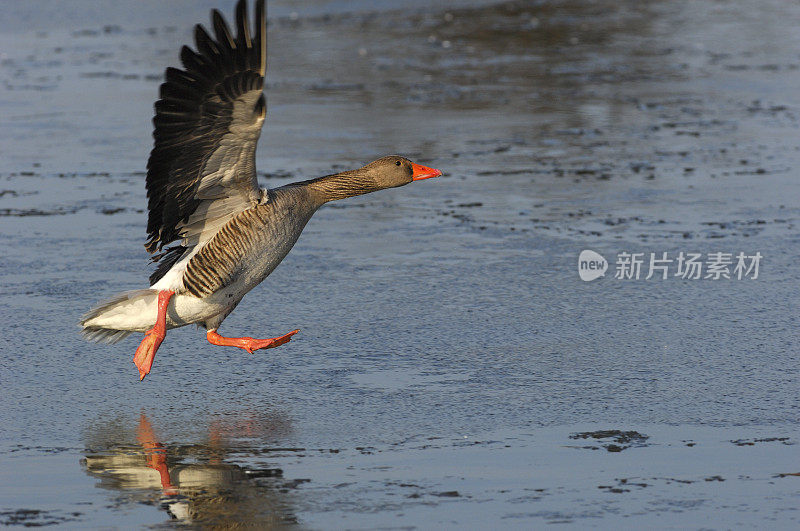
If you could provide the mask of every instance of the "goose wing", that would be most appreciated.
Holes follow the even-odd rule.
[[[262,194],[258,187],[255,166],[255,150],[266,112],[266,104],[263,92],[266,67],[266,18],[263,0],[256,1],[255,28],[251,28],[245,0],[240,0],[235,8],[236,36],[232,34],[222,15],[216,10],[212,10],[213,39],[201,25],[195,27],[196,52],[185,45],[180,52],[184,69],[167,68],[165,81],[160,88],[160,99],[155,103],[154,132],[154,147],[150,155],[146,182],[149,214],[145,247],[152,254],[174,241],[182,240],[179,246],[166,249],[152,259],[162,262],[150,282],[157,280],[188,250],[210,238],[232,217],[258,203]]]

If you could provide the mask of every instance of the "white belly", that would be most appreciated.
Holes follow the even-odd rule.
[[[226,315],[236,306],[241,298],[228,297],[224,290],[205,298],[200,299],[191,295],[176,294],[172,297],[167,312],[167,328],[175,328],[191,324],[201,324],[221,314]],[[157,306],[154,306],[151,321],[154,325]]]

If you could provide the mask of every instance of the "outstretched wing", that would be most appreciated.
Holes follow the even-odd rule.
[[[240,0],[236,7],[236,37],[232,34],[218,10],[212,10],[213,39],[201,25],[195,27],[196,52],[184,45],[180,56],[185,69],[167,68],[165,81],[160,88],[160,99],[155,103],[154,131],[155,145],[150,155],[146,182],[149,214],[145,247],[152,254],[174,240],[183,239],[182,246],[195,245],[211,236],[233,216],[257,203],[261,195],[257,185],[255,166],[255,150],[266,112],[263,90],[266,67],[266,18],[263,0],[256,1],[256,25],[252,29],[248,18],[246,0]],[[156,256],[155,261],[166,257],[175,259],[177,252],[166,252]]]

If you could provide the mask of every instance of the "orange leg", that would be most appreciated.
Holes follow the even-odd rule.
[[[290,341],[292,336],[300,330],[295,330],[279,337],[266,339],[255,339],[251,337],[247,337],[229,338],[221,336],[214,330],[207,331],[207,338],[209,342],[215,345],[226,346],[233,346],[245,349],[252,354],[255,350],[278,347]]]
[[[161,478],[162,490],[166,495],[173,495],[178,494],[177,486],[172,485],[169,470],[167,464],[167,449],[158,441],[152,428],[146,416],[142,413],[140,416],[140,421],[137,431],[137,438],[144,449],[147,457],[147,466],[159,472]]]
[[[154,327],[146,332],[144,337],[135,354],[133,360],[138,369],[141,381],[150,372],[153,362],[155,354],[165,337],[166,331],[166,314],[168,305],[171,298],[174,294],[174,291],[169,290],[159,291],[158,298],[158,313]]]

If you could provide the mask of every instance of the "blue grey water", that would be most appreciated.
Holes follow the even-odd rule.
[[[275,186],[352,167],[394,152],[445,171],[444,177],[336,203],[318,212],[285,262],[224,322],[221,333],[270,337],[300,328],[291,344],[253,354],[207,345],[202,329],[171,330],[143,383],[131,361],[138,337],[110,347],[82,342],[75,322],[100,298],[146,285],[144,170],[151,143],[152,106],[164,68],[177,64],[179,49],[213,6],[231,14],[230,0],[102,3],[80,0],[5,4],[0,22],[0,314],[3,325],[0,424],[0,524],[86,528],[254,525],[311,528],[528,528],[557,523],[569,527],[796,528],[800,519],[798,344],[800,285],[800,182],[797,178],[800,97],[800,5],[778,2],[643,2],[443,2],[270,2],[268,118],[256,158],[263,186]],[[725,279],[683,279],[672,262],[667,279],[647,277],[650,254],[761,254],[758,273]],[[609,261],[605,276],[586,283],[578,275],[578,254],[589,248]],[[640,279],[615,279],[619,255],[644,253]]]

